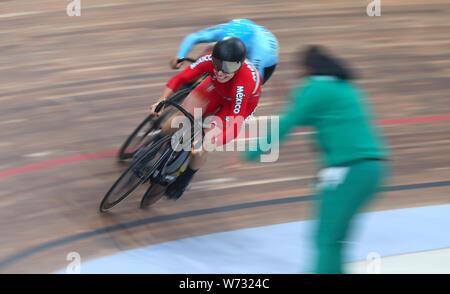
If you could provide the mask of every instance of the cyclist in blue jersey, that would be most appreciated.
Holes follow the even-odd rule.
[[[235,19],[227,23],[217,25],[191,34],[185,37],[180,46],[177,56],[171,59],[170,64],[173,69],[177,69],[181,67],[182,63],[178,63],[178,59],[185,57],[196,44],[201,43],[217,42],[225,37],[231,36],[236,37],[242,40],[246,46],[247,50],[247,59],[257,68],[261,75],[264,84],[270,77],[274,71],[278,61],[278,42],[275,36],[268,30],[264,27],[256,24],[249,20],[245,19]]]

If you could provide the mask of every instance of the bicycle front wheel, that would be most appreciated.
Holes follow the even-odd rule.
[[[160,149],[166,149],[165,146],[170,143],[171,136],[166,136],[161,139],[149,147],[149,149],[142,153],[142,155],[135,159],[132,163],[122,174],[110,188],[104,197],[100,205],[99,209],[101,212],[105,212],[115,206],[130,195],[138,186],[146,182],[150,178],[167,156],[165,152],[159,156],[155,156]]]

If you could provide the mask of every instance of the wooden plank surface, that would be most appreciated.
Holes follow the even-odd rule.
[[[23,0],[0,2],[0,171],[65,157],[117,149],[125,138],[146,115],[149,107],[160,96],[166,81],[176,73],[167,66],[184,36],[199,29],[239,17],[249,18],[271,30],[280,41],[280,62],[274,75],[264,88],[258,115],[269,115],[278,111],[289,88],[296,81],[295,56],[298,49],[307,44],[321,44],[329,47],[353,66],[362,78],[357,82],[366,89],[379,120],[449,115],[450,46],[448,17],[450,10],[448,0],[382,2],[382,16],[368,18],[365,6],[371,1],[224,1],[220,3],[175,1],[82,1],[81,17],[66,16],[67,1],[42,1],[38,4]],[[313,200],[242,208],[238,205],[313,194],[311,186],[316,169],[306,136],[295,136],[281,149],[280,161],[270,164],[240,164],[235,153],[229,152],[210,157],[206,166],[199,172],[191,189],[178,202],[162,201],[150,210],[138,210],[138,197],[130,199],[107,215],[100,215],[96,210],[104,194],[123,169],[110,157],[74,162],[0,178],[0,273],[47,273],[67,266],[66,255],[75,250],[86,260],[123,250],[190,236],[312,218]],[[393,152],[393,178],[388,185],[397,186],[450,180],[450,120],[440,120],[432,122],[383,125],[383,130]],[[377,210],[449,203],[449,187],[408,189],[386,192],[371,210]],[[197,46],[192,55],[201,51],[202,46]]]

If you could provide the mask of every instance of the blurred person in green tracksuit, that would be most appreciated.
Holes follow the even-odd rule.
[[[300,65],[303,71],[301,80],[294,86],[289,95],[289,102],[279,120],[279,139],[272,141],[269,135],[265,142],[282,142],[294,127],[304,126],[313,127],[316,132],[314,139],[320,155],[321,169],[318,174],[318,183],[317,188],[318,200],[317,207],[318,225],[315,242],[318,250],[318,256],[316,262],[316,273],[337,274],[342,272],[342,246],[352,226],[352,221],[356,213],[369,203],[382,183],[388,171],[388,152],[384,143],[372,121],[370,108],[366,105],[364,93],[353,83],[353,73],[338,59],[326,52],[324,48],[317,46],[310,46],[300,54]],[[258,145],[257,151],[246,151],[243,156],[249,161],[256,161],[263,152]]]

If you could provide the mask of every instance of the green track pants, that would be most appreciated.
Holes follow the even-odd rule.
[[[337,274],[342,273],[342,255],[343,243],[352,227],[352,220],[356,213],[367,204],[373,197],[380,186],[387,170],[387,162],[378,160],[360,160],[345,166],[334,167],[323,169],[319,174],[317,213],[319,217],[316,241],[318,252],[318,256],[316,266],[316,273],[325,274]]]

